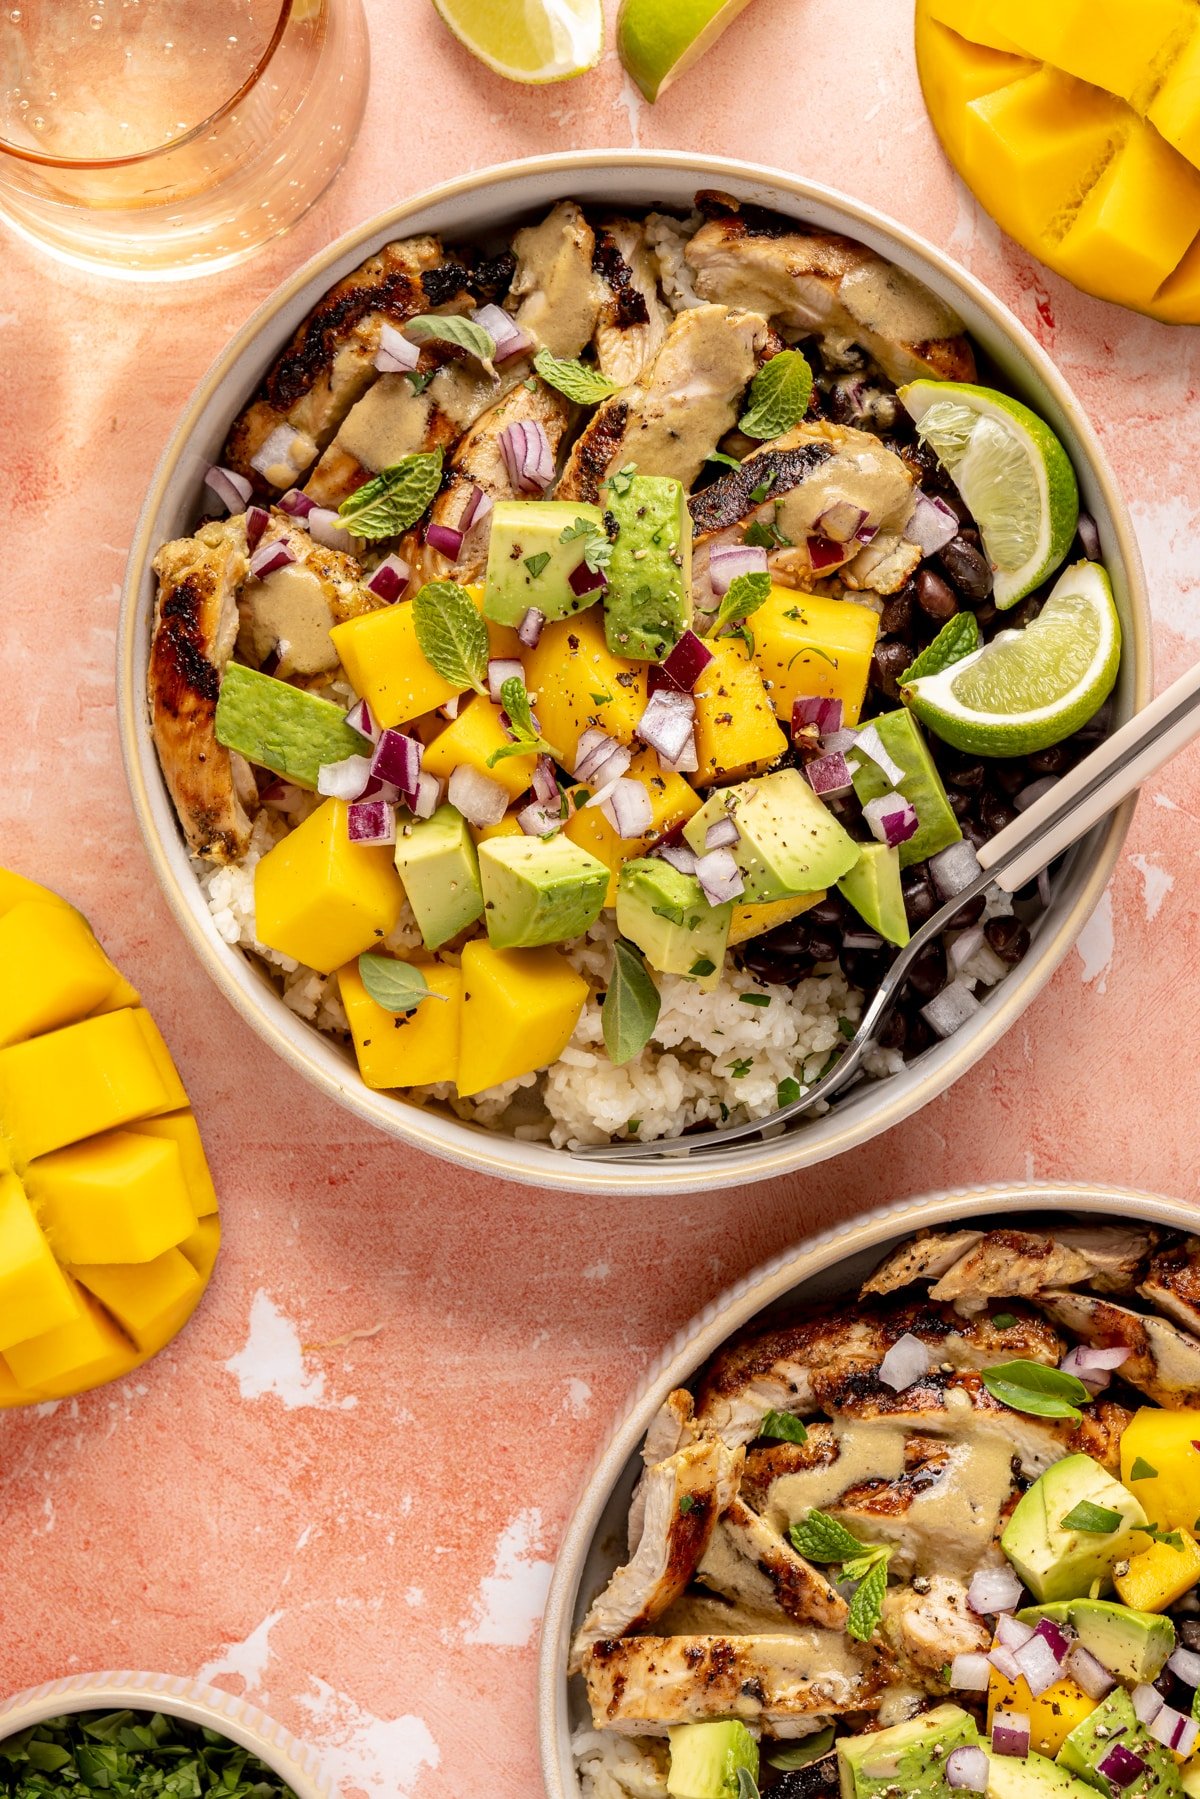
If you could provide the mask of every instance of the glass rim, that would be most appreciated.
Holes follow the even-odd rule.
[[[235,91],[210,113],[178,137],[148,149],[117,157],[71,157],[57,156],[16,144],[0,133],[0,157],[7,156],[44,168],[64,170],[100,170],[135,167],[140,164],[150,163],[189,143],[224,118],[259,82],[272,60],[297,4],[297,0],[278,0],[279,11],[270,39],[251,70]]]

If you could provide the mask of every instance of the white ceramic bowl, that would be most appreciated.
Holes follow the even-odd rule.
[[[569,1644],[593,1597],[626,1557],[626,1528],[631,1495],[642,1466],[640,1447],[649,1423],[669,1392],[690,1381],[727,1339],[753,1321],[768,1322],[773,1313],[794,1313],[797,1303],[856,1296],[861,1283],[890,1249],[917,1230],[970,1220],[998,1228],[1020,1215],[1041,1214],[1045,1223],[1062,1225],[1069,1216],[1150,1222],[1193,1233],[1197,1227],[1195,1207],[1165,1198],[1111,1187],[1054,1182],[965,1188],[931,1194],[876,1210],[797,1245],[751,1273],[714,1300],[678,1333],[641,1381],[587,1477],[579,1503],[566,1528],[554,1570],[543,1621],[538,1676],[539,1740],[547,1799],[581,1799],[570,1748],[571,1733],[589,1718],[580,1681],[566,1675]]]
[[[243,327],[200,384],[175,428],[150,486],[129,557],[119,635],[119,704],[123,751],[136,812],[157,875],[183,931],[224,995],[274,1050],[329,1096],[386,1131],[432,1153],[509,1179],[580,1191],[694,1191],[770,1178],[838,1154],[885,1130],[929,1102],[991,1048],[1041,989],[1073,943],[1113,871],[1132,811],[1131,802],[1081,845],[1056,883],[1053,904],[1037,924],[1030,952],[967,1027],[921,1057],[918,1066],[878,1084],[866,1083],[829,1113],[787,1136],[714,1154],[697,1164],[665,1162],[650,1168],[605,1164],[471,1127],[446,1114],[367,1089],[357,1074],[352,1053],[290,1013],[260,970],[218,936],[194,875],[158,768],[144,700],[154,589],[151,560],[160,543],[193,529],[205,467],[218,456],[227,428],[295,327],[329,286],[395,236],[426,231],[467,238],[519,222],[564,196],[617,207],[690,206],[697,187],[712,187],[863,241],[921,279],[954,307],[1009,384],[1058,431],[1079,473],[1084,505],[1096,518],[1125,629],[1126,651],[1116,697],[1118,722],[1144,704],[1152,691],[1148,600],[1132,525],[1095,434],[1061,375],[1038,344],[988,290],[932,246],[870,208],[780,171],[682,154],[585,152],[544,158],[473,174],[391,209],[337,241],[289,280]]]
[[[321,1773],[315,1753],[253,1705],[237,1697],[188,1678],[134,1671],[108,1671],[68,1677],[33,1688],[0,1702],[0,1742],[52,1717],[71,1713],[128,1709],[177,1717],[218,1732],[252,1752],[293,1790],[297,1799],[332,1799],[334,1790],[329,1779]]]

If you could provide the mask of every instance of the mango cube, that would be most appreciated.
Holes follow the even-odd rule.
[[[426,660],[417,641],[412,602],[403,602],[347,620],[329,632],[352,688],[367,702],[374,720],[385,727],[397,727],[432,711],[467,689],[447,683]],[[523,652],[515,632],[488,621],[490,655],[495,658],[519,658]],[[483,587],[473,586],[466,588],[477,608],[482,608]]]
[[[709,644],[714,656],[701,675],[694,691],[696,710],[695,735],[699,769],[691,778],[696,785],[709,785],[715,779],[739,779],[764,771],[788,749],[788,739],[780,728],[758,666],[739,639],[722,638]]]
[[[1171,149],[1154,130],[1132,130],[1079,207],[1060,249],[1062,272],[1103,297],[1117,297],[1112,286],[1114,270],[1119,270],[1120,296],[1132,304],[1150,304],[1200,231],[1200,173]]]
[[[0,1351],[51,1326],[67,1323],[77,1315],[78,1306],[17,1176],[9,1171],[0,1173]]]
[[[175,1109],[187,1101],[162,1041],[147,1014],[129,1008],[90,1019],[0,1051],[0,1126],[29,1159],[139,1118]]]
[[[1137,1610],[1156,1613],[1165,1611],[1200,1581],[1200,1545],[1189,1530],[1177,1526],[1170,1534],[1176,1541],[1151,1541],[1149,1547],[1132,1556],[1124,1567],[1119,1563],[1114,1573],[1114,1583],[1119,1596],[1126,1605]]]
[[[1190,0],[1137,0],[1133,7],[1125,0],[1003,0],[993,0],[992,13],[1003,20],[1003,30],[1026,56],[1055,66],[1067,74],[1129,101],[1152,80],[1155,64],[1171,39],[1196,21]]]
[[[196,1223],[179,1146],[172,1141],[118,1131],[54,1152],[30,1163],[25,1185],[59,1257],[66,1263],[148,1263],[190,1234]]]
[[[424,1000],[408,1014],[391,1014],[369,996],[353,962],[338,971],[339,992],[349,1021],[360,1073],[367,1086],[381,1090],[454,1081],[458,1075],[462,1013],[462,974],[459,968],[437,963],[421,966],[431,994],[443,996]]]
[[[329,799],[262,858],[255,868],[256,930],[262,944],[326,974],[377,944],[397,925],[403,902],[403,891],[390,847],[351,843],[345,802]]]
[[[151,1119],[139,1120],[128,1128],[134,1135],[170,1141],[178,1148],[191,1209],[195,1218],[204,1218],[218,1211],[218,1199],[197,1124],[190,1111],[175,1111]]]
[[[823,890],[786,899],[751,905],[739,905],[735,902],[728,941],[730,947],[742,943],[764,934],[788,922],[824,899],[826,895]]]
[[[524,835],[515,811],[509,811],[497,823],[480,827],[471,827],[471,834],[477,846],[496,837]]]
[[[522,651],[528,690],[536,696],[535,706],[544,737],[560,751],[568,768],[574,768],[579,740],[588,728],[597,728],[624,744],[630,744],[647,702],[646,664],[612,656],[606,644],[602,607],[596,606],[577,616],[546,625],[535,649]]]
[[[1143,1407],[1137,1411],[1121,1436],[1121,1481],[1139,1500],[1147,1514],[1163,1531],[1184,1528],[1200,1536],[1200,1415],[1196,1411]]]
[[[826,697],[842,700],[844,723],[848,728],[857,725],[864,701],[879,624],[879,617],[870,607],[846,600],[834,600],[776,586],[753,618],[754,656],[778,718],[789,727],[797,697]]]
[[[76,1021],[104,1005],[121,979],[82,917],[68,907],[35,899],[19,902],[0,917],[0,969],[4,969],[0,990],[0,1048]]]
[[[457,1085],[463,1097],[537,1070],[556,1060],[571,1038],[589,991],[587,982],[552,948],[509,951],[496,950],[484,940],[468,941],[463,950],[462,1044]]]
[[[179,1248],[196,1269],[204,1281],[208,1280],[215,1263],[221,1240],[220,1218],[215,1214],[201,1219],[193,1232],[179,1244]]]
[[[180,1249],[173,1246],[151,1261],[135,1268],[105,1265],[79,1267],[73,1271],[78,1282],[92,1293],[126,1332],[142,1355],[153,1355],[175,1336],[198,1302],[205,1284],[201,1275]]]
[[[1013,1711],[1029,1717],[1031,1750],[1044,1757],[1054,1758],[1071,1731],[1096,1709],[1096,1703],[1074,1681],[1066,1677],[1057,1680],[1035,1699],[1023,1675],[1012,1683],[1000,1671],[993,1668],[990,1673],[988,1691],[988,1729],[990,1733],[996,1711]]]
[[[647,747],[635,755],[628,771],[629,777],[640,781],[650,795],[652,822],[647,832],[639,838],[626,840],[619,837],[599,807],[582,806],[572,814],[564,829],[566,837],[605,863],[611,873],[605,904],[610,908],[616,905],[617,875],[625,861],[645,855],[655,841],[695,814],[701,803],[693,788],[677,773],[663,768],[656,753]]]
[[[488,757],[511,740],[501,721],[501,709],[484,696],[475,695],[460,711],[456,719],[445,726],[427,747],[422,764],[423,770],[445,780],[460,766],[471,767],[500,785],[512,800],[529,789],[537,759],[532,755],[507,756],[489,768]],[[543,733],[549,738],[543,719]]]
[[[94,1300],[77,1283],[69,1282],[78,1310],[72,1319],[8,1347],[4,1353],[9,1370],[28,1399],[60,1397],[109,1380],[129,1371],[141,1359],[130,1341]]]

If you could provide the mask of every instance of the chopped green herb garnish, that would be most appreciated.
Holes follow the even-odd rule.
[[[768,1007],[771,1002],[771,996],[767,994],[756,993],[744,993],[739,996],[741,1003],[757,1007]]]
[[[759,1437],[803,1444],[807,1441],[808,1433],[803,1421],[791,1414],[772,1409],[764,1415],[758,1433]]]
[[[491,376],[495,374],[493,360],[496,352],[496,342],[491,333],[472,319],[460,315],[431,314],[410,318],[402,329],[413,342],[424,342],[432,339],[449,343],[476,357]]]
[[[840,1033],[845,1040],[852,1040],[856,1032],[856,1027],[853,1021],[846,1017],[839,1015],[838,1028]]]
[[[480,613],[464,589],[450,580],[424,584],[413,600],[413,620],[418,646],[427,661],[442,678],[459,691],[470,686],[483,695],[487,692],[486,678],[489,649],[487,629]]]
[[[825,1756],[834,1745],[834,1729],[832,1725],[785,1747],[777,1747],[767,1758],[769,1766],[780,1771],[798,1770]]]
[[[365,952],[358,957],[359,976],[369,997],[384,1010],[394,1014],[405,1014],[415,1010],[426,998],[445,1002],[449,996],[430,991],[423,971],[419,967],[384,955]]]
[[[352,535],[373,541],[395,535],[415,523],[436,495],[441,481],[443,454],[440,448],[430,452],[406,456],[361,485],[342,502],[338,509],[338,521]]]
[[[706,978],[715,972],[715,963],[707,958],[699,958],[694,962],[689,971],[690,975],[697,978]]]
[[[590,693],[589,697],[593,704],[597,706],[612,702],[614,696],[609,692],[603,693]]]
[[[533,717],[530,699],[522,678],[513,675],[501,683],[501,703],[509,719],[514,741],[501,746],[488,757],[487,766],[492,768],[500,761],[514,755],[543,754],[561,761],[560,753],[541,736]]]
[[[426,371],[405,371],[405,377],[411,385],[414,395],[420,395],[428,387],[434,376],[435,370]]]
[[[10,1799],[51,1799],[56,1795],[88,1795],[103,1792],[111,1799],[148,1799],[157,1795],[194,1799],[296,1799],[292,1789],[250,1752],[212,1730],[162,1714],[124,1710],[110,1713],[80,1712],[52,1718],[7,1738],[0,1750],[0,1793]]]
[[[658,1017],[661,1003],[658,990],[650,976],[638,951],[623,939],[618,938],[615,944],[612,976],[602,1006],[602,1029],[607,1052],[614,1065],[621,1066],[640,1053],[652,1036]]]
[[[1142,1480],[1156,1478],[1159,1471],[1146,1460],[1140,1456],[1135,1459],[1130,1472],[1130,1480]]]
[[[680,1499],[678,1505],[679,1512],[685,1515],[691,1512],[695,1505],[695,1500],[693,1496],[689,1494],[683,1494]]]
[[[1083,1382],[1061,1370],[1025,1360],[1016,1360],[983,1370],[980,1377],[991,1396],[1014,1410],[1031,1415],[1064,1418],[1079,1422],[1082,1415],[1077,1408],[1092,1397]]]
[[[719,450],[714,450],[706,456],[706,461],[720,464],[735,470],[740,469],[742,465],[740,460]]]
[[[1122,1514],[1114,1509],[1102,1506],[1090,1501],[1080,1501],[1061,1521],[1061,1528],[1096,1535],[1111,1534],[1119,1528],[1122,1522]]]
[[[993,1326],[1000,1331],[1006,1331],[1014,1327],[1019,1322],[1015,1314],[1008,1312],[996,1314],[992,1320]]]
[[[744,1078],[754,1064],[754,1058],[736,1059],[730,1066],[728,1071],[731,1077],[737,1079]]]
[[[865,1544],[853,1536],[838,1520],[815,1508],[801,1520],[790,1527],[789,1537],[798,1553],[817,1563],[841,1563],[841,1579],[860,1583],[851,1602],[846,1631],[858,1641],[868,1641],[877,1627],[882,1614],[889,1562],[895,1546]]]
[[[748,497],[752,503],[759,504],[767,499],[778,477],[778,471],[771,471],[765,480],[754,487]]]
[[[608,476],[606,483],[610,490],[619,497],[623,497],[628,494],[637,471],[637,464],[630,461],[614,474]]]
[[[533,579],[537,579],[549,564],[551,558],[549,552],[540,552],[524,559],[524,565]]]
[[[726,625],[744,620],[758,610],[770,598],[771,584],[769,573],[758,572],[736,576],[722,599],[709,635],[718,636]]]
[[[801,1083],[791,1077],[785,1077],[777,1086],[777,1105],[781,1109],[790,1105],[800,1098],[802,1091]]]

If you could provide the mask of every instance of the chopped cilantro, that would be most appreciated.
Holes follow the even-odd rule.
[[[741,1003],[758,1007],[768,1007],[771,1002],[771,995],[756,992],[754,993],[744,993],[739,996]]]
[[[695,961],[688,972],[692,977],[705,978],[715,972],[715,963],[707,958],[700,958]]]
[[[549,552],[541,552],[524,559],[524,564],[533,579],[538,579],[551,560]]]
[[[1158,1474],[1158,1470],[1146,1460],[1140,1456],[1135,1459],[1130,1472],[1130,1479],[1137,1480],[1156,1478]]]
[[[1016,1315],[1011,1313],[1001,1313],[994,1316],[992,1321],[995,1328],[1002,1331],[1006,1331],[1014,1327],[1018,1322]]]
[[[696,1503],[694,1497],[689,1494],[685,1494],[680,1497],[678,1508],[681,1514],[686,1515],[692,1511]]]
[[[754,1064],[754,1058],[736,1059],[730,1066],[728,1071],[732,1079],[744,1078]]]

